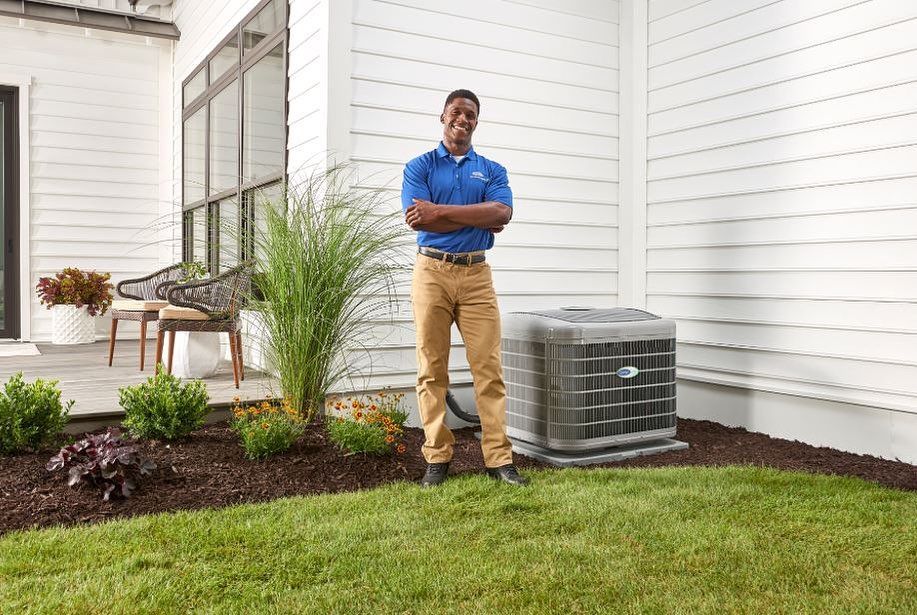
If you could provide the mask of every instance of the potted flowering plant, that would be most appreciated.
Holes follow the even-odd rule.
[[[77,268],[69,267],[51,277],[41,277],[35,288],[41,304],[52,310],[52,344],[74,344],[91,343],[95,341],[94,316],[104,314],[110,306],[113,299],[109,273],[85,272]]]

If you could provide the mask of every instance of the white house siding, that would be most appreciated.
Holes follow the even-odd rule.
[[[328,53],[328,28],[329,0],[292,0],[290,4],[289,23],[288,90],[289,105],[287,123],[288,174],[292,182],[300,181],[314,166],[319,161],[324,161],[324,155],[328,147],[327,130],[328,93],[327,89]]]
[[[160,117],[160,72],[163,62],[169,63],[169,43],[140,37],[9,18],[0,18],[0,39],[4,50],[0,59],[0,74],[25,75],[31,79],[28,102],[30,138],[30,162],[29,277],[20,281],[20,293],[30,297],[30,339],[45,342],[51,337],[51,313],[38,303],[33,290],[38,277],[50,275],[68,266],[112,273],[113,282],[152,270],[158,263],[154,226],[157,215],[162,166],[159,149]],[[97,335],[107,335],[108,319],[97,319]]]
[[[455,88],[472,89],[482,101],[481,118],[475,138],[475,150],[507,167],[514,196],[514,218],[489,253],[502,312],[572,305],[615,306],[617,299],[618,125],[618,4],[604,0],[582,0],[575,2],[469,0],[461,4],[423,0],[356,0],[346,10],[335,4],[331,10],[352,11],[339,34],[350,38],[346,66],[351,78],[346,88],[332,88],[330,106],[346,109],[342,145],[360,169],[361,186],[384,186],[393,211],[400,211],[400,189],[404,162],[435,147],[443,135],[439,117],[446,95]],[[399,295],[399,313],[394,327],[382,327],[385,339],[369,352],[375,385],[412,386],[417,376],[408,284],[401,285]],[[471,382],[460,335],[454,330],[450,370],[453,384]],[[412,262],[412,235],[403,248]],[[338,134],[328,136],[333,145]],[[349,98],[340,100],[341,89]]]
[[[680,414],[707,417],[791,438],[917,462],[917,201],[917,47],[917,3],[892,0],[782,0],[651,0],[648,5],[647,232],[647,308],[678,319]],[[753,389],[744,392],[700,382]]]

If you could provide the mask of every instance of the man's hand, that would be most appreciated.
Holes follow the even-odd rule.
[[[439,218],[437,210],[440,206],[425,200],[415,198],[412,205],[406,210],[405,219],[408,225],[414,230],[424,230],[420,227],[429,226],[435,224]]]

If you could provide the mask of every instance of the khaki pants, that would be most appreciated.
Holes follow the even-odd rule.
[[[446,408],[445,397],[449,384],[448,365],[452,323],[456,322],[465,344],[466,354],[473,376],[476,404],[482,427],[482,448],[485,465],[492,468],[512,463],[511,445],[505,434],[506,391],[503,379],[500,351],[501,338],[500,315],[492,282],[491,269],[486,262],[466,266],[442,262],[418,253],[413,271],[412,302],[417,334],[418,379],[416,388],[420,413],[426,437],[423,453],[427,463],[441,463],[451,461],[454,437],[445,423]]]

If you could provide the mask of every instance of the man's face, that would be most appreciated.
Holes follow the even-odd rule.
[[[477,107],[472,100],[463,98],[455,98],[447,105],[441,117],[441,121],[444,125],[444,139],[458,144],[470,143],[472,135],[477,125]]]

